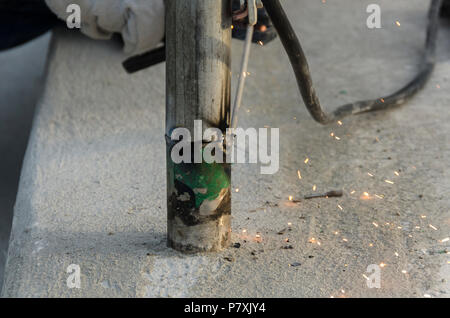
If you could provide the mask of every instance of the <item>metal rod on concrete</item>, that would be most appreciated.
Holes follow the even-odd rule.
[[[231,0],[166,0],[166,75],[167,87],[166,100],[167,174],[168,242],[168,246],[183,252],[190,253],[222,250],[230,244],[231,228],[230,224],[231,212],[231,172],[230,165],[225,163],[183,163],[177,164],[172,161],[171,152],[176,143],[171,140],[172,131],[176,128],[187,128],[193,137],[197,133],[194,128],[194,120],[202,120],[202,133],[209,128],[219,128],[224,134],[230,123],[231,43]],[[202,153],[208,143],[200,141],[192,144],[193,151],[200,149]]]
[[[245,80],[247,76],[247,72],[250,53],[252,43],[252,39],[254,31],[254,25],[249,25],[247,29],[246,38],[244,46],[243,56],[241,64],[241,71],[239,75],[239,79],[232,111],[231,118],[231,128],[237,128],[238,112],[240,108],[244,90]]]

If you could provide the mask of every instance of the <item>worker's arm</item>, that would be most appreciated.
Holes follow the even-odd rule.
[[[56,16],[47,6],[44,0],[0,0],[0,51],[12,48],[27,42],[43,34],[55,26],[59,22]]]

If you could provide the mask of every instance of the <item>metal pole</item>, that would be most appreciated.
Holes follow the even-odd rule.
[[[230,165],[225,163],[184,163],[176,164],[172,161],[171,152],[176,144],[169,138],[175,128],[187,128],[193,137],[196,133],[194,127],[194,120],[202,120],[202,133],[209,128],[219,128],[224,134],[230,123],[230,98],[231,66],[230,48],[231,42],[231,0],[166,0],[166,78],[167,83],[166,104],[167,172],[168,245],[179,251],[188,253],[216,251],[226,248],[230,244],[231,228],[231,172]],[[193,151],[197,147],[203,150],[207,143],[192,144]]]

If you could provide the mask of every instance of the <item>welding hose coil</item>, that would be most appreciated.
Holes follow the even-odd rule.
[[[435,63],[435,54],[438,30],[439,12],[442,4],[442,0],[432,0],[428,15],[428,23],[425,50],[419,71],[415,78],[402,88],[391,95],[373,100],[360,101],[338,107],[336,110],[329,114],[325,113],[320,104],[319,99],[314,88],[307,60],[297,36],[279,0],[263,0],[263,4],[275,27],[278,33],[289,58],[294,71],[299,89],[308,110],[314,119],[321,124],[328,124],[339,120],[350,115],[393,108],[403,104],[424,87],[433,71]]]

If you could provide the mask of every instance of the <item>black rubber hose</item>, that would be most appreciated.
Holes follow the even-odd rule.
[[[328,124],[339,120],[347,116],[373,111],[383,110],[395,107],[403,104],[407,101],[425,85],[434,69],[439,17],[439,12],[442,4],[442,0],[432,0],[428,17],[428,24],[425,50],[418,75],[414,79],[401,89],[391,95],[373,100],[360,101],[353,103],[344,105],[339,107],[330,114],[325,113],[322,109],[317,95],[314,88],[307,60],[300,43],[279,0],[262,0],[265,8],[271,19],[279,35],[283,45],[288,55],[296,77],[297,83],[305,104],[312,117],[318,122],[322,124]]]
[[[130,74],[137,72],[141,70],[155,65],[164,62],[166,59],[166,48],[165,43],[164,45],[149,52],[145,53],[141,55],[134,56],[126,60],[122,64],[125,70]]]

